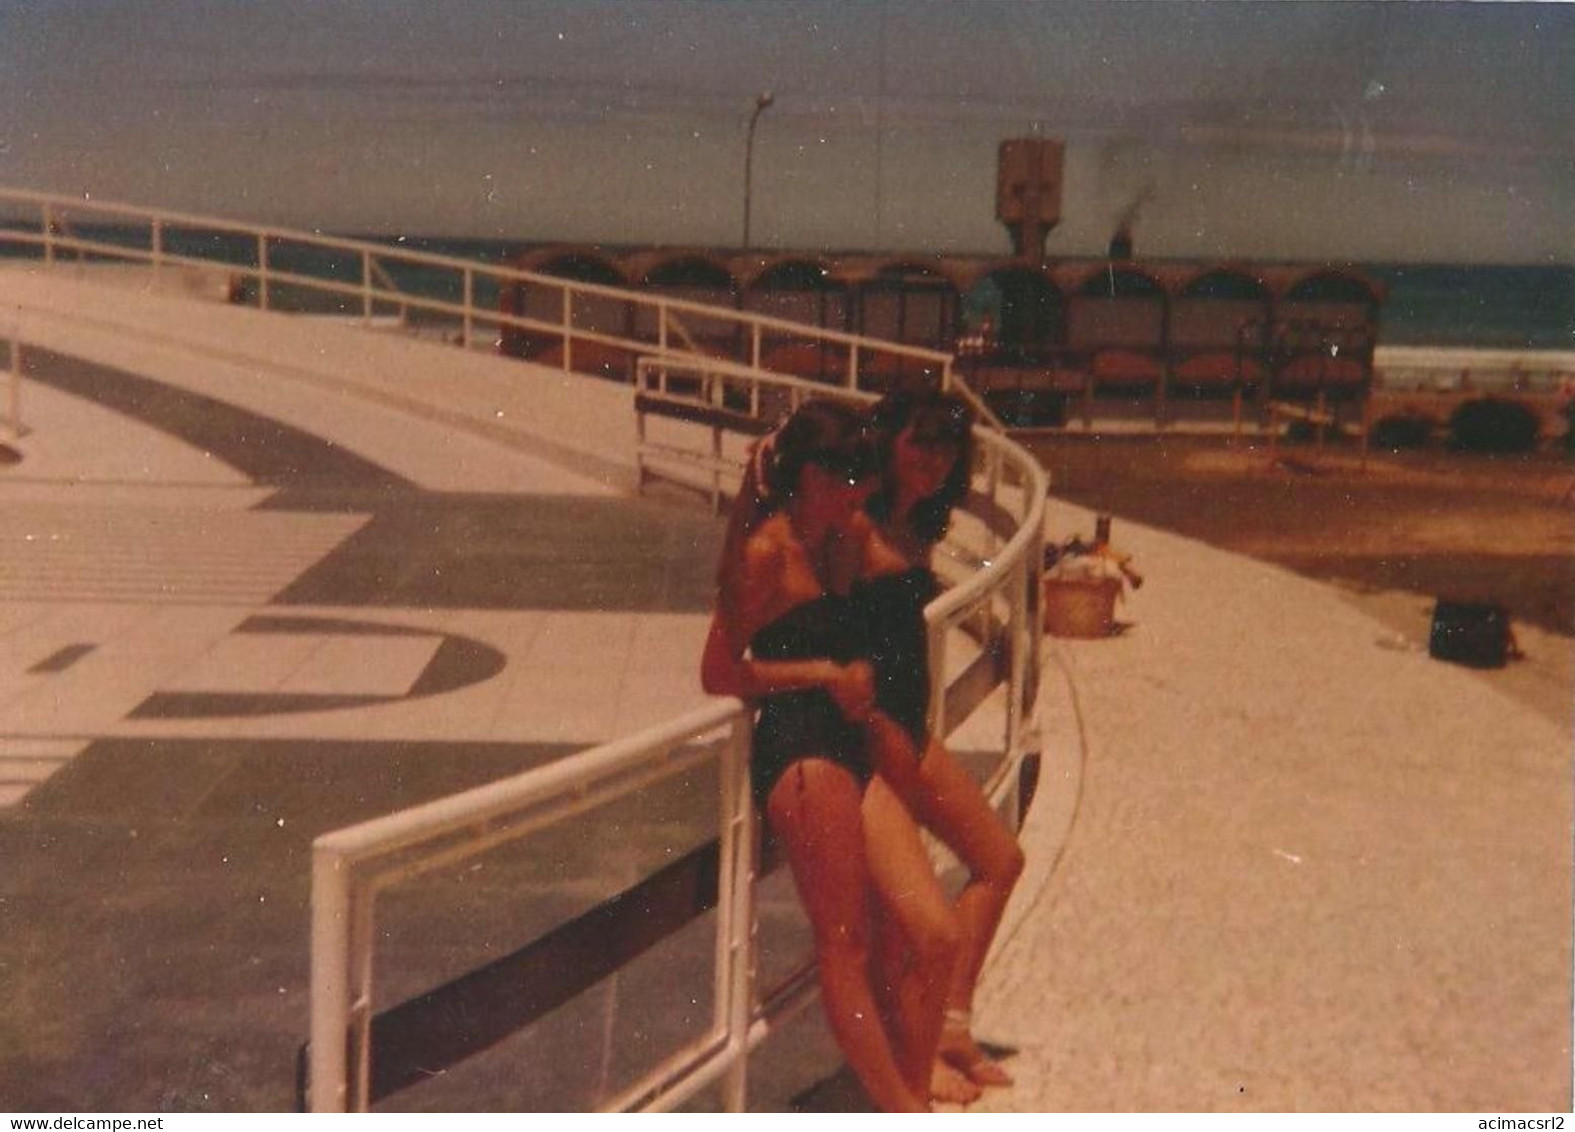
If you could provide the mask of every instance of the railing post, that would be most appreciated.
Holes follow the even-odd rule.
[[[761,324],[755,321],[752,325],[751,358],[751,367],[758,370],[761,364],[762,340]]]
[[[373,278],[371,255],[369,251],[363,251],[361,255],[362,271],[362,294],[363,320],[369,327],[373,317],[374,307],[372,286]]]
[[[717,994],[718,1021],[726,1034],[730,1061],[722,1080],[723,1108],[730,1112],[745,1112],[747,1096],[748,1034],[752,1009],[753,943],[753,889],[755,877],[753,811],[748,765],[750,739],[748,717],[741,712],[733,721],[723,756],[721,865],[719,869]]]
[[[943,621],[931,621],[928,626],[928,674],[930,689],[930,714],[929,725],[931,734],[944,740],[946,722],[945,699],[946,640],[950,626]]]
[[[257,238],[259,273],[260,310],[269,310],[271,299],[270,292],[271,288],[270,277],[268,245],[267,233],[259,232]]]
[[[572,371],[572,310],[573,296],[571,287],[565,283],[562,288],[562,368],[565,373]]]
[[[10,376],[8,400],[9,404],[9,418],[13,439],[20,440],[22,433],[22,424],[20,406],[20,387],[22,367],[21,360],[21,341],[18,322],[14,322],[11,327],[10,338]]]
[[[350,982],[349,978],[350,920],[349,882],[346,866],[338,855],[314,846],[311,909],[311,967],[309,1111],[319,1113],[348,1111],[347,1055]]]
[[[1031,562],[1026,559],[1013,568],[1014,577],[1008,581],[1007,598],[1010,624],[1008,693],[1008,705],[1006,727],[1006,751],[1013,754],[1021,749],[1027,704],[1025,693],[1028,663],[1028,644],[1027,621],[1029,606],[1027,587],[1032,577]]]
[[[1026,565],[1026,607],[1028,643],[1027,657],[1028,663],[1025,697],[1028,714],[1031,719],[1038,701],[1041,676],[1041,647],[1044,635],[1043,614],[1043,577],[1046,539],[1042,516],[1030,540]],[[1024,519],[1033,513],[1033,501],[1025,498]],[[1030,485],[1024,482],[1025,497]]]
[[[711,493],[712,513],[720,516],[722,509],[721,461],[722,457],[722,430],[718,425],[711,428],[711,462],[712,466],[711,481]]]
[[[855,391],[858,387],[858,378],[860,343],[856,338],[850,345],[849,358],[849,368],[847,378],[847,388]]]
[[[474,270],[468,267],[464,271],[464,307],[462,341],[463,347],[469,351],[472,345],[474,317]]]
[[[647,434],[645,413],[641,405],[640,397],[647,386],[649,370],[648,359],[641,357],[636,359],[634,378],[635,390],[635,418],[636,440],[635,460],[636,464],[636,488],[637,494],[643,493],[646,477],[645,463]]]
[[[366,1112],[370,1110],[371,1042],[371,1026],[373,1014],[373,952],[374,948],[373,895],[368,890],[351,894],[349,910],[350,931],[348,981],[355,996],[350,1006],[350,1048],[354,1054],[351,1100],[355,1112]]]

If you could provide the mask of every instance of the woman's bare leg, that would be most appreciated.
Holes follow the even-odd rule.
[[[896,985],[893,1042],[905,1080],[916,1094],[927,1097],[960,940],[959,927],[921,841],[917,822],[883,778],[876,776],[865,789],[863,803],[866,854],[871,881],[882,910],[900,929],[908,956]]]
[[[872,930],[871,981],[892,1038],[899,1064],[903,1063],[903,1051],[897,1044],[901,1036],[899,992],[913,977],[908,949],[901,928],[876,900],[871,910]],[[941,1058],[936,1057],[929,1085],[929,1095],[932,1101],[961,1105],[971,1104],[982,1096],[982,1088]]]
[[[824,1009],[832,1032],[854,1072],[876,1106],[888,1112],[928,1111],[927,1093],[912,1088],[898,1064],[871,987],[869,968],[869,899],[871,876],[866,862],[863,799],[859,784],[846,770],[826,760],[808,758],[790,767],[773,789],[767,804],[767,816],[783,847],[814,934]]]
[[[872,988],[888,1020],[895,1019],[897,1010],[897,992],[906,971],[908,956],[901,928],[876,900],[871,902],[871,957],[870,964]]]
[[[1012,891],[1025,866],[1023,853],[1013,836],[988,803],[976,782],[946,748],[932,737],[919,769],[924,823],[961,859],[971,876],[954,904],[961,932],[961,943],[950,983],[947,1006],[950,1021],[942,1034],[941,1056],[980,1085],[1011,1084],[1011,1078],[983,1054],[970,1035],[967,1023],[979,975]]]

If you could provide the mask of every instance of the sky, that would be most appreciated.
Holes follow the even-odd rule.
[[[1575,261],[1575,4],[1400,0],[378,0],[0,0],[0,184],[325,231],[646,244],[737,245],[741,236],[746,126],[760,92],[774,94],[755,135],[751,229],[755,246],[1007,254],[1010,239],[994,217],[997,144],[1008,137],[1044,136],[1066,143],[1061,222],[1046,243],[1049,255],[1102,254],[1118,217],[1141,198],[1134,234],[1139,256],[1566,264]]]

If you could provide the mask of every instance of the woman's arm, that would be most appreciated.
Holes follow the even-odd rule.
[[[827,659],[760,661],[748,655],[748,642],[767,620],[778,601],[783,559],[779,549],[760,539],[752,539],[744,545],[740,570],[724,577],[702,657],[701,682],[706,693],[752,699],[775,693],[816,688],[826,689],[850,721],[862,722],[867,716],[874,694],[873,669],[863,660],[846,665]]]

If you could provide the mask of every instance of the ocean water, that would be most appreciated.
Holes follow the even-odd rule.
[[[1386,289],[1380,324],[1381,346],[1437,346],[1543,350],[1575,350],[1575,265],[1453,265],[1385,263],[1363,268]],[[535,241],[360,234],[356,238],[401,249],[504,265]],[[164,234],[167,250],[245,267],[257,266],[257,248],[253,239],[225,232],[170,229]],[[270,248],[271,267],[359,283],[361,269],[359,258],[299,243],[281,243]],[[392,263],[387,270],[401,289],[459,302],[462,288],[458,273]],[[74,230],[78,236],[145,250],[148,246],[147,228],[84,224]],[[0,255],[30,255],[32,250],[0,239]],[[484,285],[475,296],[477,303],[493,305],[497,289]]]
[[[1387,346],[1436,346],[1552,350],[1575,350],[1575,266],[1491,266],[1379,265],[1366,269],[1388,289],[1381,313],[1380,342]]]
[[[1386,296],[1381,315],[1380,344],[1400,346],[1424,345],[1508,349],[1575,350],[1575,265],[1551,266],[1373,264],[1362,268],[1385,287]],[[404,248],[504,264],[526,244],[502,241],[407,238],[397,245]]]

